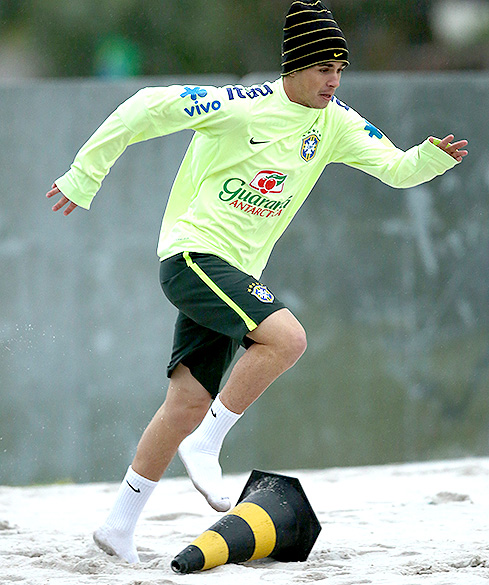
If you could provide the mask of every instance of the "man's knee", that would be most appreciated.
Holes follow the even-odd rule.
[[[189,369],[181,363],[175,369],[171,377],[164,405],[167,412],[184,427],[187,432],[191,432],[195,426],[199,424],[209,407],[211,400],[211,396],[207,391],[191,374]]]
[[[300,323],[297,321],[289,326],[287,330],[287,333],[282,337],[277,338],[279,350],[284,357],[287,367],[290,368],[298,361],[305,351],[307,347],[307,338],[305,330]]]
[[[300,358],[307,348],[307,338],[305,330],[300,323],[288,309],[282,309],[270,315],[252,332],[248,336],[256,342],[267,345],[283,357],[289,368]]]
[[[305,331],[301,324],[297,320],[296,326],[293,333],[290,337],[290,343],[292,352],[296,357],[296,361],[301,357],[307,348],[307,336]]]

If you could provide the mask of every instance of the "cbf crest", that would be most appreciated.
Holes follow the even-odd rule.
[[[257,282],[253,282],[248,286],[248,291],[259,300],[264,303],[273,303],[275,298],[273,294],[269,291],[267,287]]]
[[[318,145],[321,139],[321,134],[317,131],[313,129],[302,137],[301,149],[300,154],[302,158],[305,162],[311,161],[315,156],[317,151]]]

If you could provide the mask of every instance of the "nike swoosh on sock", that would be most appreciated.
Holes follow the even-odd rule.
[[[126,480],[126,482],[131,489],[135,492],[137,493],[141,493],[141,492],[140,488],[135,488],[130,484],[128,480]]]

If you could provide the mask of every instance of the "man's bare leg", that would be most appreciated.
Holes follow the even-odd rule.
[[[202,420],[210,404],[210,395],[193,377],[188,369],[180,364],[175,370],[171,378],[165,402],[157,412],[141,437],[134,460],[121,484],[116,501],[104,525],[94,532],[94,540],[99,547],[109,554],[117,556],[132,564],[140,561],[134,542],[134,532],[137,521],[147,501],[176,452],[178,445]]]
[[[262,322],[254,331],[250,332],[247,336],[255,342],[236,363],[226,384],[220,394],[221,401],[228,409],[239,414],[243,413],[278,377],[293,366],[303,354],[307,345],[306,334],[302,326],[289,310],[285,308],[273,313]]]
[[[219,455],[222,443],[227,433],[240,416],[266,389],[275,380],[298,360],[306,348],[306,337],[302,326],[287,309],[281,309],[265,319],[249,336],[255,342],[238,361],[233,369],[227,382],[198,428],[181,443],[178,452],[194,485],[206,498],[210,505],[219,511],[227,511],[230,506],[230,500],[226,495],[222,485],[222,472],[219,462]]]
[[[181,441],[199,425],[209,408],[211,397],[207,391],[190,373],[187,367],[180,363],[172,374],[166,398],[164,402],[151,421],[140,439],[132,465],[133,469],[142,476],[158,482],[174,456]]]

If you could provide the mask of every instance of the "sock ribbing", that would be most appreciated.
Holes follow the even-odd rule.
[[[222,478],[222,472],[219,462],[219,453],[226,434],[242,415],[230,411],[223,405],[218,395],[213,403],[198,428],[181,443],[177,453],[184,464],[189,476],[197,490],[202,493],[212,507],[218,511],[227,511],[230,507],[230,501],[223,491]]]
[[[148,499],[154,490],[158,482],[151,481],[137,474],[130,465],[121,484],[113,507],[104,525],[94,532],[93,538],[98,547],[108,554],[117,556],[130,563],[139,563],[139,556],[134,541],[134,529],[141,513]]]
[[[107,519],[105,524],[117,530],[128,533],[133,533],[135,527],[141,513],[147,501],[158,483],[145,478],[136,473],[130,465],[119,489],[115,503]]]
[[[232,412],[223,405],[218,394],[199,427],[192,433],[193,441],[193,448],[199,451],[215,455],[218,455],[225,437],[229,431],[242,415]]]

